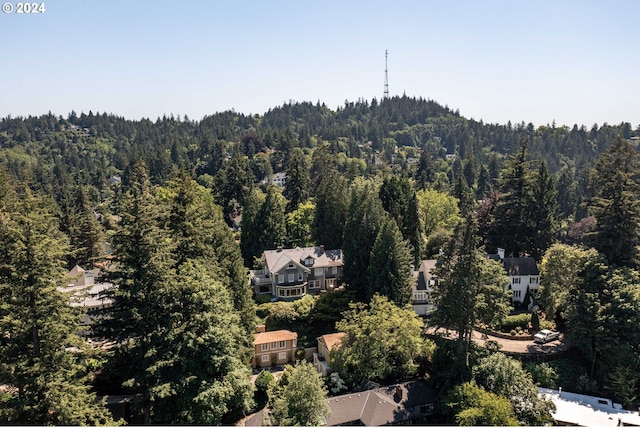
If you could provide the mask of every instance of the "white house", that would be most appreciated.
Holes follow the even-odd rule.
[[[502,263],[509,281],[507,286],[507,290],[512,290],[512,303],[526,303],[533,306],[533,300],[536,296],[540,285],[540,273],[535,259],[531,257],[504,258],[504,249],[498,248],[498,255],[490,255],[490,258],[498,260]],[[528,291],[530,295],[529,301],[524,301]]]
[[[556,409],[552,416],[558,425],[575,425],[591,427],[606,427],[640,425],[640,414],[636,411],[632,411],[624,410],[620,404],[614,403],[609,399],[567,392],[560,390],[555,390],[539,387],[538,392],[540,396],[549,399],[555,404]]]
[[[431,297],[434,287],[437,283],[437,278],[434,276],[433,271],[435,269],[437,260],[433,259],[422,261],[418,270],[415,275],[412,287],[412,306],[415,312],[419,315],[424,315],[428,314],[434,310],[434,306]]]
[[[64,293],[71,293],[71,298],[70,305],[74,307],[84,307],[86,311],[81,318],[80,325],[89,328],[94,324],[98,317],[103,315],[103,310],[112,306],[114,301],[103,296],[104,292],[114,286],[110,283],[95,282],[95,278],[99,276],[100,269],[86,270],[77,265],[66,274],[69,281],[66,286],[61,286],[57,289]],[[83,332],[83,335],[91,335],[90,328]]]
[[[284,172],[274,173],[271,179],[271,183],[272,183],[279,187],[284,187],[286,184],[287,179],[287,175],[286,172]]]

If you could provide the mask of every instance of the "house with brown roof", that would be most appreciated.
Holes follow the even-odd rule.
[[[371,390],[328,398],[331,413],[326,420],[326,425],[356,425],[373,426],[426,423],[431,415],[436,413],[437,390],[432,387],[422,380],[417,380],[395,385],[382,387]]]
[[[263,266],[262,270],[250,270],[250,277],[251,286],[255,294],[266,294],[271,295],[276,299],[288,301],[301,298],[308,294],[317,294],[324,290],[335,289],[338,285],[338,280],[342,270],[343,260],[342,249],[325,250],[323,245],[315,247],[285,249],[281,248],[264,251],[261,260]]]
[[[258,333],[254,334],[254,345],[255,355],[252,360],[252,367],[267,367],[273,365],[281,365],[295,361],[295,354],[297,347],[297,341],[298,333],[285,330],[281,330],[264,332],[264,326],[262,326]]]
[[[331,363],[331,358],[330,354],[333,349],[339,348],[342,343],[342,339],[347,335],[343,332],[337,332],[339,333],[326,334],[317,338],[317,352],[313,354],[313,362],[315,367],[322,376],[327,376],[331,372],[330,361]]]

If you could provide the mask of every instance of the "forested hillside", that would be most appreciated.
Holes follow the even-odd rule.
[[[599,155],[619,134],[628,139],[638,136],[640,132],[629,124],[558,127],[546,125],[536,128],[531,124],[487,124],[463,118],[457,113],[432,101],[405,97],[395,97],[381,100],[348,102],[336,111],[319,104],[293,103],[273,108],[263,115],[248,116],[232,112],[216,113],[197,122],[185,117],[166,117],[150,120],[131,121],[111,114],[71,113],[66,117],[51,115],[23,118],[4,118],[0,123],[0,165],[15,178],[28,181],[31,187],[53,196],[62,208],[78,186],[85,189],[93,205],[100,203],[109,187],[109,177],[124,173],[128,165],[143,158],[148,166],[152,183],[161,184],[177,169],[183,169],[218,192],[220,202],[228,205],[230,195],[214,184],[210,177],[222,177],[228,159],[237,154],[247,156],[254,179],[257,183],[273,172],[284,171],[293,148],[301,147],[309,161],[314,149],[326,145],[337,164],[337,169],[352,178],[358,175],[370,176],[392,163],[395,171],[406,171],[415,178],[426,166],[440,189],[452,189],[457,171],[462,171],[469,186],[476,189],[479,197],[488,194],[500,172],[504,159],[517,150],[523,140],[528,140],[528,151],[531,161],[544,160],[557,183],[562,212],[567,216],[575,214],[586,192],[588,181],[588,169]]]
[[[640,338],[635,327],[640,319],[640,293],[637,288],[640,236],[637,145],[640,131],[629,124],[562,127],[525,123],[489,124],[468,119],[434,101],[404,97],[346,103],[335,111],[317,103],[289,103],[254,117],[227,111],[194,121],[185,116],[132,121],[107,113],[8,118],[0,120],[0,352],[0,420],[9,423],[77,424],[112,421],[89,393],[88,381],[99,370],[98,386],[110,393],[135,393],[135,422],[229,424],[250,411],[253,405],[249,366],[257,303],[247,283],[247,273],[267,248],[320,245],[343,249],[342,293],[302,299],[299,304],[266,304],[259,310],[266,325],[288,328],[297,320],[302,345],[313,343],[319,334],[335,331],[351,301],[370,305],[380,295],[399,308],[411,301],[410,268],[441,253],[439,276],[451,282],[452,295],[435,294],[442,305],[434,319],[468,337],[478,321],[498,324],[511,308],[501,281],[504,272],[485,257],[502,247],[508,256],[533,255],[540,263],[543,281],[537,299],[547,317],[567,326],[581,357],[576,373],[564,383],[567,389],[605,393],[635,405],[640,377],[634,370],[640,357]],[[119,344],[108,358],[93,355],[76,336],[77,320],[64,299],[57,299],[55,288],[76,263],[86,269],[101,268],[106,281],[115,285],[107,294],[116,304],[93,332]],[[453,386],[471,379],[470,344],[461,342],[447,355],[421,353],[420,372]],[[75,416],[60,409],[75,389],[90,397],[73,400]],[[285,171],[288,181],[281,189],[271,183],[273,175]],[[538,423],[548,420],[539,414],[518,417],[521,422]],[[405,380],[396,366],[380,378]],[[72,389],[44,399],[57,383]],[[445,368],[427,373],[440,357],[448,362]],[[52,376],[51,386],[37,381],[40,376]],[[619,387],[626,377],[634,379],[630,387]],[[346,371],[346,378],[366,379]],[[460,311],[461,295],[469,303]],[[42,366],[43,356],[55,362]],[[63,347],[81,348],[72,354]]]

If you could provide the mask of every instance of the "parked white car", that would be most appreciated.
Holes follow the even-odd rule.
[[[541,343],[546,343],[554,340],[559,338],[560,333],[556,331],[553,331],[545,329],[538,332],[538,333],[534,335],[534,342]]]

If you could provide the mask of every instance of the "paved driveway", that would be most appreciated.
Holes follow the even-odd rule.
[[[571,347],[571,343],[562,333],[558,340],[553,341],[543,344],[534,343],[533,339],[529,340],[514,340],[492,336],[488,336],[478,331],[474,330],[472,336],[473,341],[480,346],[486,346],[487,342],[492,341],[498,343],[502,352],[516,354],[552,354],[566,350]],[[457,336],[457,332],[450,330],[442,329],[428,328],[426,332],[430,335],[440,335],[449,339],[455,339]]]

